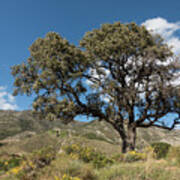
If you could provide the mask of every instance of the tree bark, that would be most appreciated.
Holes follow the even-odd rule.
[[[126,153],[127,152],[128,142],[127,144],[127,139],[122,139],[122,146],[121,151],[122,153]]]
[[[131,126],[129,127],[128,128],[128,133],[127,131],[128,137],[127,135],[128,141],[128,150],[131,151],[135,150],[136,142],[136,128]]]
[[[126,153],[126,152],[135,150],[136,142],[136,128],[131,126],[129,126],[127,130],[127,135],[125,136],[121,136],[123,135],[119,132],[120,135],[122,140],[122,153]]]

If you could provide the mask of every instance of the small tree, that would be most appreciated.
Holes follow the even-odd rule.
[[[177,62],[169,47],[164,42],[160,36],[149,33],[145,27],[136,25],[135,23],[123,24],[118,22],[114,24],[103,24],[100,29],[96,29],[91,32],[86,33],[80,43],[80,48],[70,44],[56,33],[48,33],[45,38],[36,40],[30,48],[31,55],[26,64],[17,65],[12,68],[12,73],[16,78],[14,84],[16,88],[14,92],[15,96],[19,93],[30,95],[34,92],[37,96],[34,100],[33,107],[36,112],[41,112],[41,115],[50,118],[62,118],[67,122],[71,121],[75,116],[81,114],[96,117],[109,123],[117,130],[122,140],[122,152],[135,149],[136,133],[137,128],[147,128],[153,126],[170,130],[180,123],[180,112],[178,87],[175,83],[178,73],[178,69]],[[172,115],[172,122],[165,117],[170,114]]]

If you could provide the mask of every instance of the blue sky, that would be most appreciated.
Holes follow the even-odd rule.
[[[26,60],[29,55],[28,47],[39,37],[44,37],[47,32],[52,31],[57,32],[74,44],[78,44],[78,42],[86,32],[98,27],[104,23],[112,23],[116,21],[120,21],[124,23],[133,21],[139,24],[143,23],[150,29],[152,29],[162,35],[170,45],[174,46],[174,52],[176,53],[180,52],[180,15],[179,11],[180,7],[180,1],[176,0],[167,1],[157,0],[146,1],[144,0],[128,0],[124,1],[118,0],[88,0],[90,1],[84,0],[69,1],[57,0],[1,0],[0,9],[0,22],[1,26],[0,31],[0,47],[1,51],[0,56],[0,109],[12,109],[21,110],[31,108],[32,99],[31,97],[21,96],[20,95],[14,98],[11,94],[13,89],[13,78],[10,73],[10,66],[21,63]]]

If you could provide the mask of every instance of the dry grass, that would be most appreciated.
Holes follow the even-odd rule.
[[[132,163],[122,162],[117,162],[112,165],[97,169],[93,167],[91,163],[86,163],[78,159],[74,159],[58,149],[57,157],[49,164],[42,168],[36,169],[36,178],[28,179],[26,180],[55,180],[55,176],[61,179],[64,174],[68,174],[73,177],[78,177],[82,180],[180,180],[180,148],[172,147],[170,150],[166,159],[156,160],[152,158],[152,154],[148,154],[148,157],[146,161],[130,162]],[[59,147],[75,143],[85,146],[91,147],[102,153],[105,153],[108,158],[115,154],[119,154],[121,150],[120,144],[118,140],[119,136],[113,131],[112,127],[108,126],[103,122],[92,122],[90,123],[79,123],[66,126],[59,126],[61,132],[59,137],[52,131],[43,132],[29,137],[21,137],[19,140],[15,138],[18,141],[9,141],[9,143],[0,146],[0,159],[10,154],[14,154],[18,153],[27,156],[35,150],[38,150],[47,146],[52,146],[55,148],[61,148]],[[168,136],[169,139],[175,135],[175,137],[180,137],[177,133],[170,135],[163,131],[155,131],[154,129],[149,132],[147,130],[139,131],[138,147],[142,148],[140,144],[143,142],[143,146],[149,144],[149,141],[162,140]],[[22,113],[14,113],[8,112],[11,114],[5,115],[3,120],[13,121],[13,118],[15,118],[14,122],[18,122],[17,129],[13,129],[13,133],[19,132],[19,125],[21,125],[21,131],[27,125],[19,122],[23,115]],[[0,179],[5,180],[19,180],[19,178],[14,175],[1,175]],[[49,125],[38,122],[38,129],[49,129]],[[31,118],[27,113],[25,117],[30,123],[32,116]],[[9,116],[12,116],[9,120]]]

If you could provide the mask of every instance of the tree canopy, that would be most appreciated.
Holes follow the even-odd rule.
[[[44,117],[51,119],[56,118],[62,119],[66,122],[71,122],[76,115],[84,115],[96,117],[109,123],[118,131],[122,140],[122,151],[125,152],[129,149],[133,150],[135,146],[137,128],[145,128],[153,126],[170,130],[180,123],[179,88],[177,81],[179,69],[178,61],[173,54],[168,46],[160,36],[151,33],[143,26],[139,26],[134,23],[123,24],[118,22],[113,24],[104,24],[99,28],[86,33],[80,42],[79,47],[73,45],[56,33],[52,32],[48,33],[44,38],[39,38],[33,43],[29,49],[31,54],[26,62],[12,67],[12,73],[15,78],[14,85],[15,86],[14,95],[19,93],[29,95],[36,94],[33,104],[33,109]],[[169,121],[166,117],[170,113],[173,120]]]

